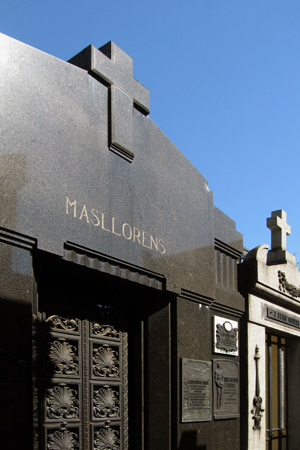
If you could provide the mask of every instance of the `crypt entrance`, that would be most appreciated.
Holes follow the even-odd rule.
[[[35,450],[76,450],[103,450],[109,448],[117,450],[143,449],[150,438],[151,432],[149,421],[151,405],[147,401],[151,379],[148,369],[150,355],[149,340],[151,333],[151,323],[157,312],[166,304],[159,292],[116,277],[83,267],[79,265],[43,255],[39,257],[36,266],[37,291],[34,318],[34,368],[33,373],[34,399]]]
[[[269,333],[266,333],[266,409],[266,450],[283,450],[287,449],[287,366],[287,338],[282,336]]]

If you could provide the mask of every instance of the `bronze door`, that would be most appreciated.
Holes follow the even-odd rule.
[[[39,310],[38,316],[39,332],[37,336],[38,346],[35,384],[37,388],[36,421],[36,448],[40,450],[102,450],[107,449],[128,450],[128,330],[124,312],[118,303],[108,298],[108,294],[97,295],[95,290],[88,293],[83,289],[63,294],[49,293],[49,288],[39,294]]]

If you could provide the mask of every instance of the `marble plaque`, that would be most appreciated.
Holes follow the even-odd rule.
[[[238,356],[238,322],[236,321],[227,319],[223,317],[214,316],[214,352],[224,354]]]
[[[283,323],[284,325],[288,325],[294,328],[299,329],[300,329],[300,323],[299,316],[294,315],[290,314],[276,308],[271,307],[267,307],[266,311],[268,312],[264,314],[264,318],[268,320],[269,319],[273,320],[274,321]]]
[[[239,363],[228,360],[219,359],[213,361],[213,383],[214,405],[214,418],[219,419],[234,418],[239,417],[239,387],[240,383],[239,374]]]
[[[208,361],[195,360],[183,358],[182,361],[182,422],[193,422],[210,421],[212,416],[212,378],[211,373],[212,363]]]

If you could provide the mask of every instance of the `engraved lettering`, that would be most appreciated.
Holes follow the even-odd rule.
[[[90,224],[87,211],[86,205],[84,205],[80,216],[79,219],[80,220],[82,220],[83,217],[85,217],[88,224],[89,222]]]
[[[140,245],[141,243],[140,238],[140,234],[141,234],[139,229],[135,227],[133,229],[133,241],[134,243],[136,239],[139,243]]]
[[[156,251],[160,251],[158,249],[158,238],[153,239],[155,238],[151,235],[150,236],[151,241],[150,244],[150,248],[153,249],[152,243],[153,244]]]
[[[91,223],[96,227],[98,227],[100,224],[100,220],[98,216],[98,211],[95,209],[93,209],[91,210],[92,214],[96,220],[96,223],[94,223],[93,219],[91,219]]]
[[[67,207],[71,206],[70,207],[74,206],[73,215],[76,219],[76,207],[77,203],[76,199],[75,201],[71,203],[71,200],[70,202],[69,197],[66,197],[66,214],[69,214],[69,208]]]
[[[232,417],[239,417],[239,363],[227,360],[214,360],[213,364],[214,380],[214,414],[216,419],[222,419]]]
[[[197,422],[211,420],[212,396],[212,388],[211,367],[212,363],[208,361],[202,361],[182,358],[182,422]]]
[[[115,219],[116,218],[112,217],[112,233],[118,236],[120,236],[122,235],[116,232],[115,231]]]
[[[138,244],[149,249],[154,250],[162,255],[166,254],[166,249],[164,241],[158,237],[146,231],[141,231],[141,229],[127,222],[123,223],[118,221],[120,220],[115,217],[108,217],[105,212],[100,212],[99,209],[91,208],[85,204],[80,208],[77,200],[72,200],[66,195],[66,204],[65,208],[66,214],[80,221],[84,221],[88,224],[92,224],[94,227],[98,227],[107,232]],[[80,214],[76,213],[80,210]]]
[[[150,234],[144,231],[142,233],[142,245],[145,247],[150,249],[151,247],[147,245],[146,245],[145,241],[146,239],[146,235]]]
[[[102,213],[102,229],[109,232],[112,230],[105,228],[105,215],[106,214]]]
[[[166,253],[166,249],[164,245],[164,241],[161,239],[159,239],[160,250],[159,250],[162,255]]]
[[[269,318],[289,325],[299,329],[300,327],[300,321],[295,317],[291,315],[285,314],[280,311],[267,307],[267,317],[265,318]]]
[[[125,239],[130,240],[132,239],[132,230],[131,226],[127,223],[124,223],[122,227],[122,233]],[[128,228],[128,233],[126,236],[126,228]]]

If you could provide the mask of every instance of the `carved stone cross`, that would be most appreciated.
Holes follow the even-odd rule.
[[[109,128],[108,132],[110,149],[124,158],[130,161],[133,159],[133,106],[135,105],[143,114],[147,115],[150,111],[149,90],[133,78],[133,59],[112,42],[109,42],[99,49],[91,45],[68,61],[69,62],[86,70],[109,86]]]
[[[291,234],[291,227],[288,225],[286,220],[287,216],[285,211],[282,210],[272,211],[270,218],[267,218],[267,226],[271,231],[271,250],[286,250],[286,236]]]

